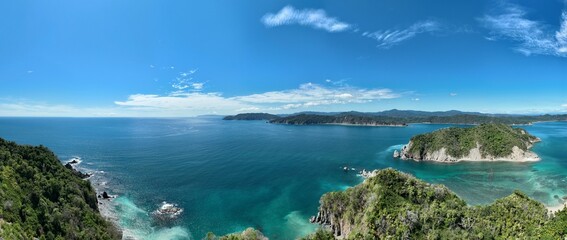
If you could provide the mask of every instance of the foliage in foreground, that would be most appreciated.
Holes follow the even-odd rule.
[[[117,229],[100,215],[98,211],[96,193],[88,181],[82,179],[71,170],[64,167],[53,153],[45,147],[23,146],[0,139],[0,238],[7,239],[32,239],[36,237],[43,239],[120,239],[121,235]]]
[[[214,233],[210,232],[207,235],[204,239],[205,240],[265,240],[269,239],[267,238],[259,231],[252,228],[247,228],[247,229],[240,233],[234,233],[219,237],[217,237]]]
[[[562,239],[567,237],[567,208],[550,217],[544,205],[518,191],[487,206],[481,206],[471,207],[443,185],[431,185],[419,180],[408,174],[402,173],[392,169],[386,169],[378,172],[376,176],[369,178],[363,183],[345,191],[327,193],[321,198],[320,212],[327,217],[320,222],[329,229],[335,229],[334,233],[348,239]],[[329,239],[330,232],[326,233],[316,232],[305,239]]]

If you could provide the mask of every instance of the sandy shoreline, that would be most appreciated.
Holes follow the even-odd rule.
[[[567,207],[567,203],[565,203],[555,206],[546,206],[546,209],[547,207],[549,213],[553,213],[552,214],[557,212],[558,211],[562,210],[563,208]]]

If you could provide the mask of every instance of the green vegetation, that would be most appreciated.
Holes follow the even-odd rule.
[[[424,123],[447,124],[471,124],[496,123],[512,125],[513,124],[529,124],[541,121],[567,121],[567,115],[548,115],[550,114],[536,116],[518,115],[504,115],[454,111],[438,112],[407,111],[399,110],[389,110],[389,111],[370,113],[355,112],[333,113],[303,113],[282,117],[275,115],[264,113],[245,113],[232,116],[226,116],[224,120],[268,120],[272,123],[299,125],[328,124],[343,124],[366,125],[406,125],[409,123]]]
[[[271,120],[270,123],[284,124],[301,125],[326,124],[347,124],[358,125],[381,126],[406,126],[405,122],[399,120],[394,118],[377,116],[359,115],[344,114],[334,115],[327,115],[305,114],[301,114],[297,115],[294,115]]]
[[[247,228],[247,229],[240,233],[234,233],[219,237],[217,237],[214,233],[210,232],[207,235],[204,239],[205,240],[267,240],[267,238],[259,231],[252,228]]]
[[[242,113],[244,114],[239,114],[231,116],[226,116],[222,119],[225,120],[271,120],[280,118],[279,116],[271,114],[265,113]]]
[[[43,146],[23,146],[0,139],[0,238],[7,239],[31,239],[35,238],[44,239],[121,239],[121,234],[113,225],[105,220],[98,212],[96,193],[88,181],[84,180],[73,171],[64,167],[53,153]]]
[[[374,177],[368,178],[365,182],[345,191],[327,193],[321,198],[319,212],[321,218],[316,220],[332,231],[326,233],[318,232],[307,237],[306,239],[330,239],[329,235],[333,233],[349,239],[562,239],[567,237],[567,209],[560,211],[553,217],[549,216],[546,208],[540,203],[529,198],[524,194],[517,191],[507,197],[498,200],[491,205],[470,207],[462,200],[443,185],[431,185],[417,179],[410,175],[391,169],[379,170]]]
[[[412,158],[421,159],[427,154],[445,148],[448,155],[459,158],[468,155],[470,150],[477,147],[477,143],[481,146],[480,149],[482,156],[504,157],[510,155],[514,146],[526,151],[533,143],[537,141],[536,137],[529,134],[524,129],[514,128],[504,124],[483,124],[469,128],[452,127],[439,130],[430,133],[417,135],[411,138],[411,145],[407,151]]]

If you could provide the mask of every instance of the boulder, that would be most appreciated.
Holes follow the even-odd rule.
[[[105,199],[110,199],[111,197],[111,195],[110,197],[106,191],[105,190],[102,194],[102,198]]]

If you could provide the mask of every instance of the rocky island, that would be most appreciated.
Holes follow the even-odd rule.
[[[522,128],[514,128],[504,124],[489,123],[467,128],[457,127],[453,127],[442,129],[429,133],[417,135],[412,137],[408,144],[399,151],[394,151],[394,158],[411,159],[418,161],[453,162],[464,161],[514,161],[518,162],[529,161],[536,161],[540,160],[539,156],[530,150],[534,143],[539,142],[540,139],[530,134]]]

